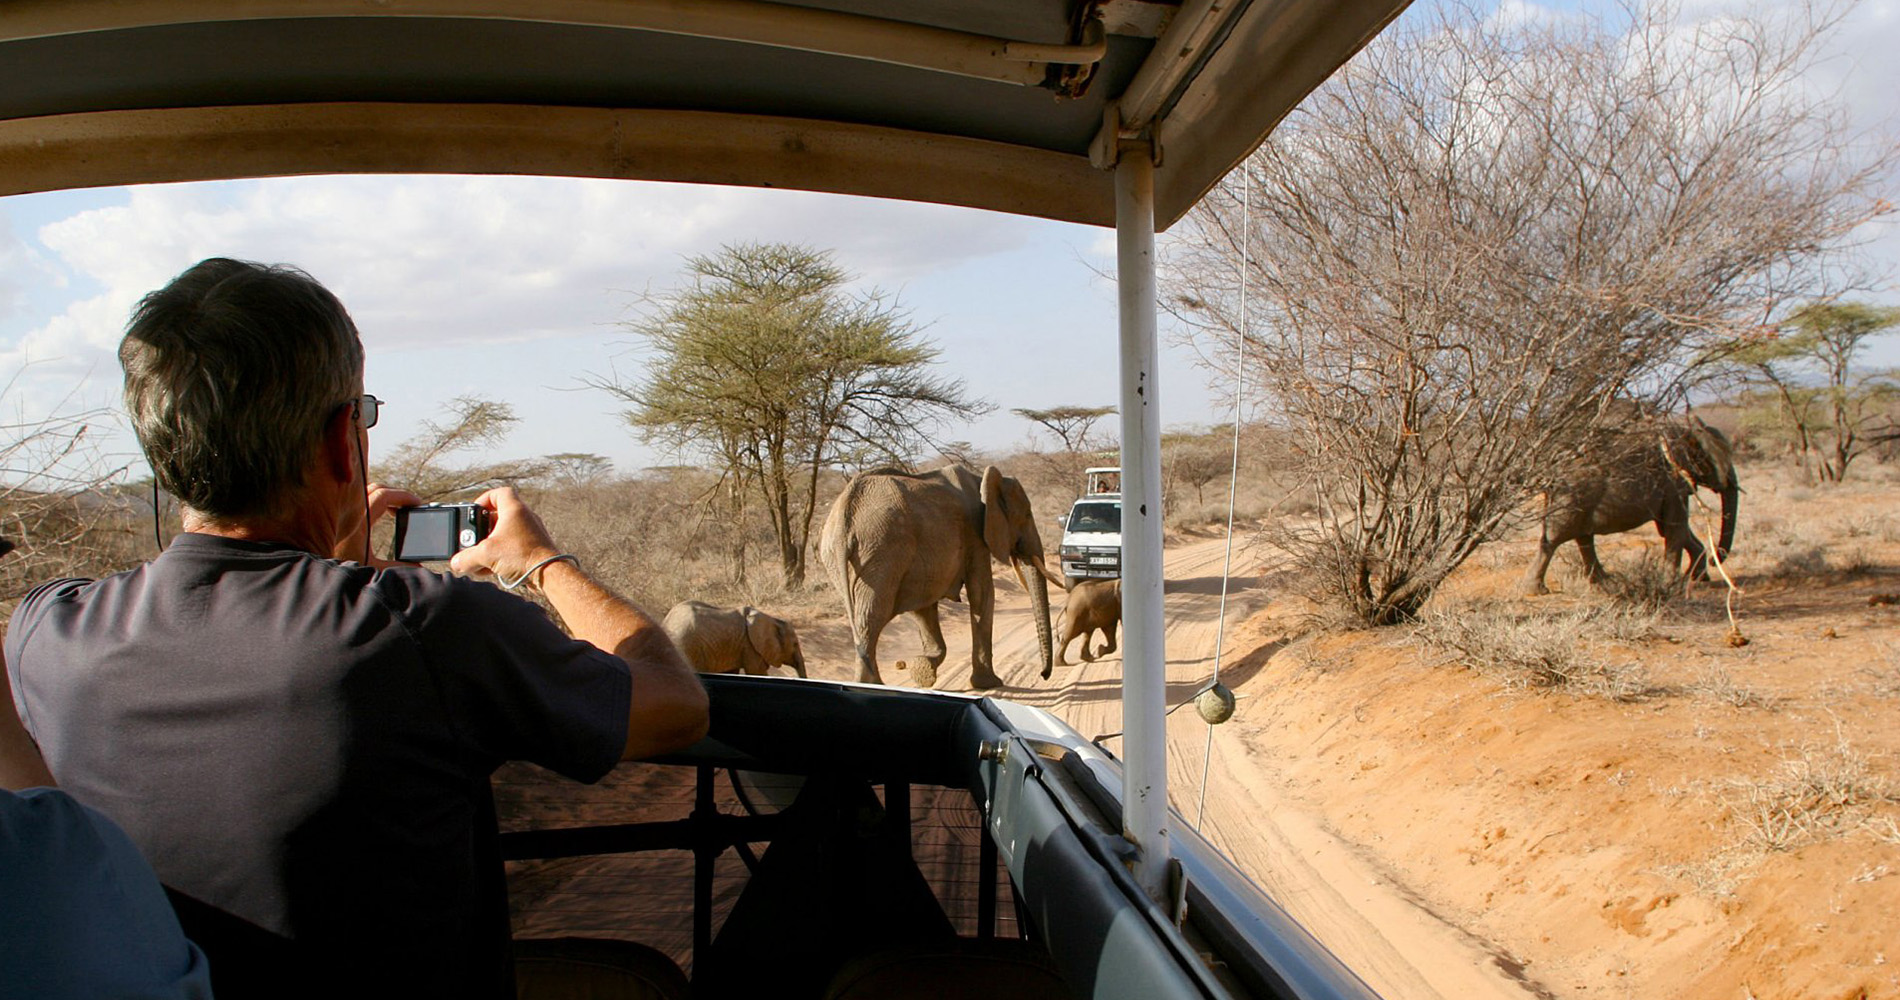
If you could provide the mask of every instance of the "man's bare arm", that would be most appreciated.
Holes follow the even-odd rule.
[[[55,782],[44,762],[38,749],[16,713],[9,684],[5,677],[4,659],[0,659],[0,789],[15,790],[40,786],[53,786]]]
[[[640,608],[606,588],[571,561],[561,561],[539,566],[533,580],[576,637],[625,660],[632,675],[632,696],[623,759],[642,758],[687,747],[704,736],[708,726],[708,700],[702,684],[658,624]],[[522,503],[512,488],[492,490],[476,500],[495,514],[488,539],[457,554],[449,565],[458,573],[492,573],[511,583],[560,551],[536,514]]]

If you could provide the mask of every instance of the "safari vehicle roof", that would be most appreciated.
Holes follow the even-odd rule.
[[[1402,9],[1408,0],[562,0],[8,0],[0,6],[0,194],[120,184],[320,173],[495,173],[587,176],[793,188],[944,203],[1109,226],[1115,218],[1112,164],[1118,137],[1157,140],[1156,226],[1171,225],[1297,103]]]

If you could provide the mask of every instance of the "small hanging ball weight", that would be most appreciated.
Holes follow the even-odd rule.
[[[1209,724],[1220,724],[1231,718],[1235,710],[1235,696],[1224,684],[1216,683],[1196,697],[1195,706],[1201,717]]]

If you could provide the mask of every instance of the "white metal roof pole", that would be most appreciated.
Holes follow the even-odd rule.
[[[1124,806],[1124,834],[1138,849],[1134,876],[1154,900],[1166,900],[1169,847],[1166,745],[1166,667],[1163,618],[1162,531],[1159,397],[1157,379],[1157,290],[1154,251],[1154,169],[1152,148],[1143,143],[1123,146],[1115,170],[1120,330],[1122,507]]]

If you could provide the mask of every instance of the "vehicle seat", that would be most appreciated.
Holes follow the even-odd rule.
[[[671,959],[656,949],[635,942],[582,938],[556,938],[548,939],[515,939],[513,949],[518,1000],[688,1000],[691,994],[687,977]]]
[[[847,962],[832,979],[823,996],[827,1000],[1047,1000],[1067,1000],[1072,994],[1045,951],[1031,942],[1009,939],[980,940],[958,939],[950,943],[876,952]]]

